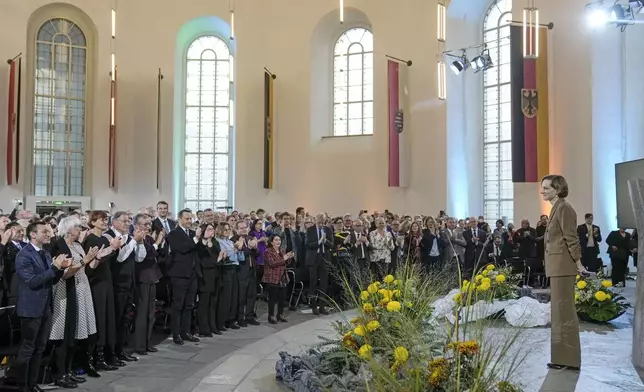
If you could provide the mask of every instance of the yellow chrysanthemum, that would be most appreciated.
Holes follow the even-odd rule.
[[[476,290],[479,291],[485,291],[489,290],[491,286],[490,283],[486,282],[482,282],[481,285],[477,286]]]
[[[610,294],[606,293],[606,300],[611,300],[612,298],[612,296]]]
[[[479,274],[475,276],[475,280],[476,282],[480,282],[484,277],[483,275]]]
[[[463,290],[467,290],[470,285],[470,282],[468,280],[464,280],[462,284],[462,286]]]
[[[371,294],[376,294],[378,292],[378,288],[375,284],[370,284],[367,289],[368,293]]]
[[[361,324],[359,323],[363,320],[360,317],[356,317],[350,320],[350,322],[355,325]]]
[[[392,275],[388,275],[384,278],[384,282],[388,284],[392,283],[393,281],[394,283],[395,277]]]
[[[482,279],[481,284],[484,284],[491,285],[491,279],[488,277],[486,277]]]
[[[370,303],[366,303],[364,304],[363,305],[363,310],[365,313],[369,313],[373,311],[374,309],[372,304]]]
[[[506,276],[502,274],[498,274],[495,279],[497,283],[502,283],[506,281]]]
[[[581,277],[580,275],[576,275],[576,281],[578,281],[582,278]]]
[[[401,294],[402,294],[400,290],[397,289],[392,291],[392,297],[395,298],[400,298]]]
[[[495,266],[492,264],[490,264],[486,266],[486,270],[490,271],[495,269]]]
[[[460,293],[456,293],[458,294],[454,295],[453,300],[458,303],[460,303],[460,302],[462,298],[462,294]]]
[[[377,320],[373,320],[368,323],[367,323],[366,327],[368,331],[372,332],[380,328],[381,324]]]
[[[366,331],[364,326],[363,325],[359,325],[354,328],[353,333],[356,335],[363,337],[366,335]]]
[[[407,361],[409,357],[409,355],[408,351],[405,347],[399,346],[394,351],[394,357],[395,361],[403,363]]]
[[[380,306],[382,307],[386,307],[391,300],[388,298],[386,297],[382,299],[379,303]]]
[[[392,312],[399,312],[401,308],[401,306],[400,302],[396,301],[392,301],[387,304],[387,311]]]
[[[487,276],[489,275],[489,271],[488,270],[484,270],[483,272],[482,270],[482,274],[483,276]]]
[[[587,287],[587,282],[582,280],[578,282],[577,283],[577,288],[579,289],[583,289]]]
[[[574,297],[576,303],[579,299],[579,294],[577,293],[575,293]]]
[[[360,295],[361,300],[364,302],[369,300],[370,293],[367,291],[362,291]]]
[[[366,344],[359,348],[359,354],[362,358],[367,359],[371,357],[372,351],[372,347],[373,346]]]
[[[602,291],[597,291],[594,296],[596,300],[602,302],[606,300],[607,298],[606,293]]]
[[[381,282],[377,281],[373,283],[376,287],[378,290],[381,286]]]
[[[400,280],[395,280],[393,283],[394,286],[398,287],[402,287],[402,281]]]
[[[378,290],[378,293],[385,297],[389,296],[388,295],[388,291],[389,290],[382,288]]]
[[[602,283],[601,283],[603,287],[608,288],[609,288],[613,286],[612,282],[609,280],[603,280]]]

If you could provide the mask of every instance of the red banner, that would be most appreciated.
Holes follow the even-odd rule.
[[[21,57],[10,62],[9,83],[8,105],[7,128],[7,141],[6,170],[7,184],[12,185],[18,182],[19,176],[19,129],[20,107],[21,81]]]

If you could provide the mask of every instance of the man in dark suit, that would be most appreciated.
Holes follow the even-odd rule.
[[[582,254],[581,258],[582,264],[586,267],[588,271],[596,272],[600,266],[600,262],[597,261],[600,251],[599,244],[602,240],[601,232],[599,226],[593,224],[594,216],[590,213],[585,213],[585,223],[577,227],[577,233],[579,238]]]
[[[192,211],[186,208],[178,213],[178,226],[168,234],[166,240],[169,246],[168,268],[167,272],[170,277],[173,292],[172,305],[171,327],[174,344],[183,345],[185,340],[198,343],[199,339],[191,334],[191,317],[198,288],[195,268],[196,264],[196,253],[195,232],[190,229],[192,222]]]
[[[349,249],[352,254],[353,266],[352,264],[351,283],[352,289],[356,290],[359,287],[364,286],[369,275],[369,268],[370,264],[368,235],[366,234],[364,224],[362,220],[358,218],[353,221],[353,228],[351,229],[347,238]]]
[[[7,270],[6,267],[5,254],[6,248],[10,242],[12,235],[12,230],[5,230],[0,233],[0,306],[5,306],[4,300],[7,296],[7,286],[5,286],[6,282],[6,278],[5,274]]]
[[[16,279],[18,283],[18,293],[17,314],[20,318],[21,341],[17,356],[7,373],[9,379],[16,380],[22,391],[37,392],[43,391],[37,386],[37,380],[42,354],[46,346],[49,336],[52,322],[51,317],[53,309],[53,285],[62,277],[64,269],[71,265],[71,260],[64,255],[60,255],[53,260],[50,254],[42,247],[50,242],[50,231],[44,222],[38,221],[28,225],[27,232],[31,244],[25,246],[18,254],[16,258]]]
[[[517,230],[516,237],[519,247],[519,257],[525,260],[530,259],[534,259],[538,257],[537,248],[537,234],[536,229],[532,228],[528,219],[521,219],[521,228]]]
[[[166,235],[171,231],[175,229],[177,224],[175,221],[169,218],[169,207],[167,202],[163,201],[159,201],[156,206],[157,216],[152,222],[152,231],[155,232],[164,231]]]
[[[485,232],[478,228],[478,221],[472,216],[469,221],[469,228],[465,229],[462,234],[466,242],[465,252],[464,271],[463,276],[468,279],[471,278],[475,268],[480,268],[482,265],[476,265],[482,252],[484,251],[485,242],[487,238],[487,234]],[[485,263],[487,259],[482,259],[480,263]]]
[[[326,295],[327,291],[329,275],[327,263],[331,261],[331,251],[333,248],[333,235],[330,229],[325,226],[325,214],[318,214],[316,218],[316,225],[309,227],[306,231],[306,264],[309,270],[309,276],[310,280],[309,284],[311,300],[310,305],[315,315],[324,314],[329,314],[324,306],[319,306],[317,295],[322,296]]]
[[[157,352],[158,350],[150,345],[150,341],[155,319],[155,315],[156,283],[161,279],[162,275],[158,263],[158,257],[163,251],[161,245],[164,241],[164,231],[150,233],[152,222],[151,216],[145,214],[136,214],[134,221],[135,230],[139,230],[146,233],[143,242],[146,252],[146,257],[135,265],[136,287],[136,307],[135,330],[135,352],[141,355],[147,355],[148,352]]]
[[[15,278],[16,274],[15,263],[16,256],[21,249],[28,245],[28,243],[24,241],[24,229],[18,222],[9,222],[4,229],[12,233],[10,240],[6,245],[2,256],[4,263],[4,277],[3,281],[4,285],[3,289],[5,290],[8,305],[15,305],[17,300],[18,291],[18,284]]]

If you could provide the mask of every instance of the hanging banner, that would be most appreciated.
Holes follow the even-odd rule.
[[[264,166],[263,187],[266,189],[273,189],[274,163],[273,164],[274,154],[274,105],[273,101],[274,91],[274,76],[265,70],[264,79],[264,162]]]
[[[388,96],[389,118],[389,152],[388,175],[388,187],[408,187],[410,182],[410,166],[411,159],[410,155],[411,151],[410,144],[410,126],[411,122],[410,111],[409,88],[409,65],[392,60],[388,60]]]
[[[21,85],[21,57],[10,61],[9,78],[8,104],[7,123],[7,132],[6,171],[7,185],[17,184],[19,179],[20,127],[20,107]]]

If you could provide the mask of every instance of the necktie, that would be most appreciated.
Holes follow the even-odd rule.
[[[19,251],[20,249],[21,251],[22,247],[21,244],[17,242],[16,241],[15,245]]]
[[[43,264],[47,264],[46,253],[46,251],[41,249],[38,252],[43,263]]]
[[[170,230],[169,225],[167,220],[164,220],[163,223],[164,230],[166,234],[169,233]]]
[[[318,236],[321,240],[322,236],[322,228],[318,228]],[[321,253],[324,253],[324,241],[321,246]]]

